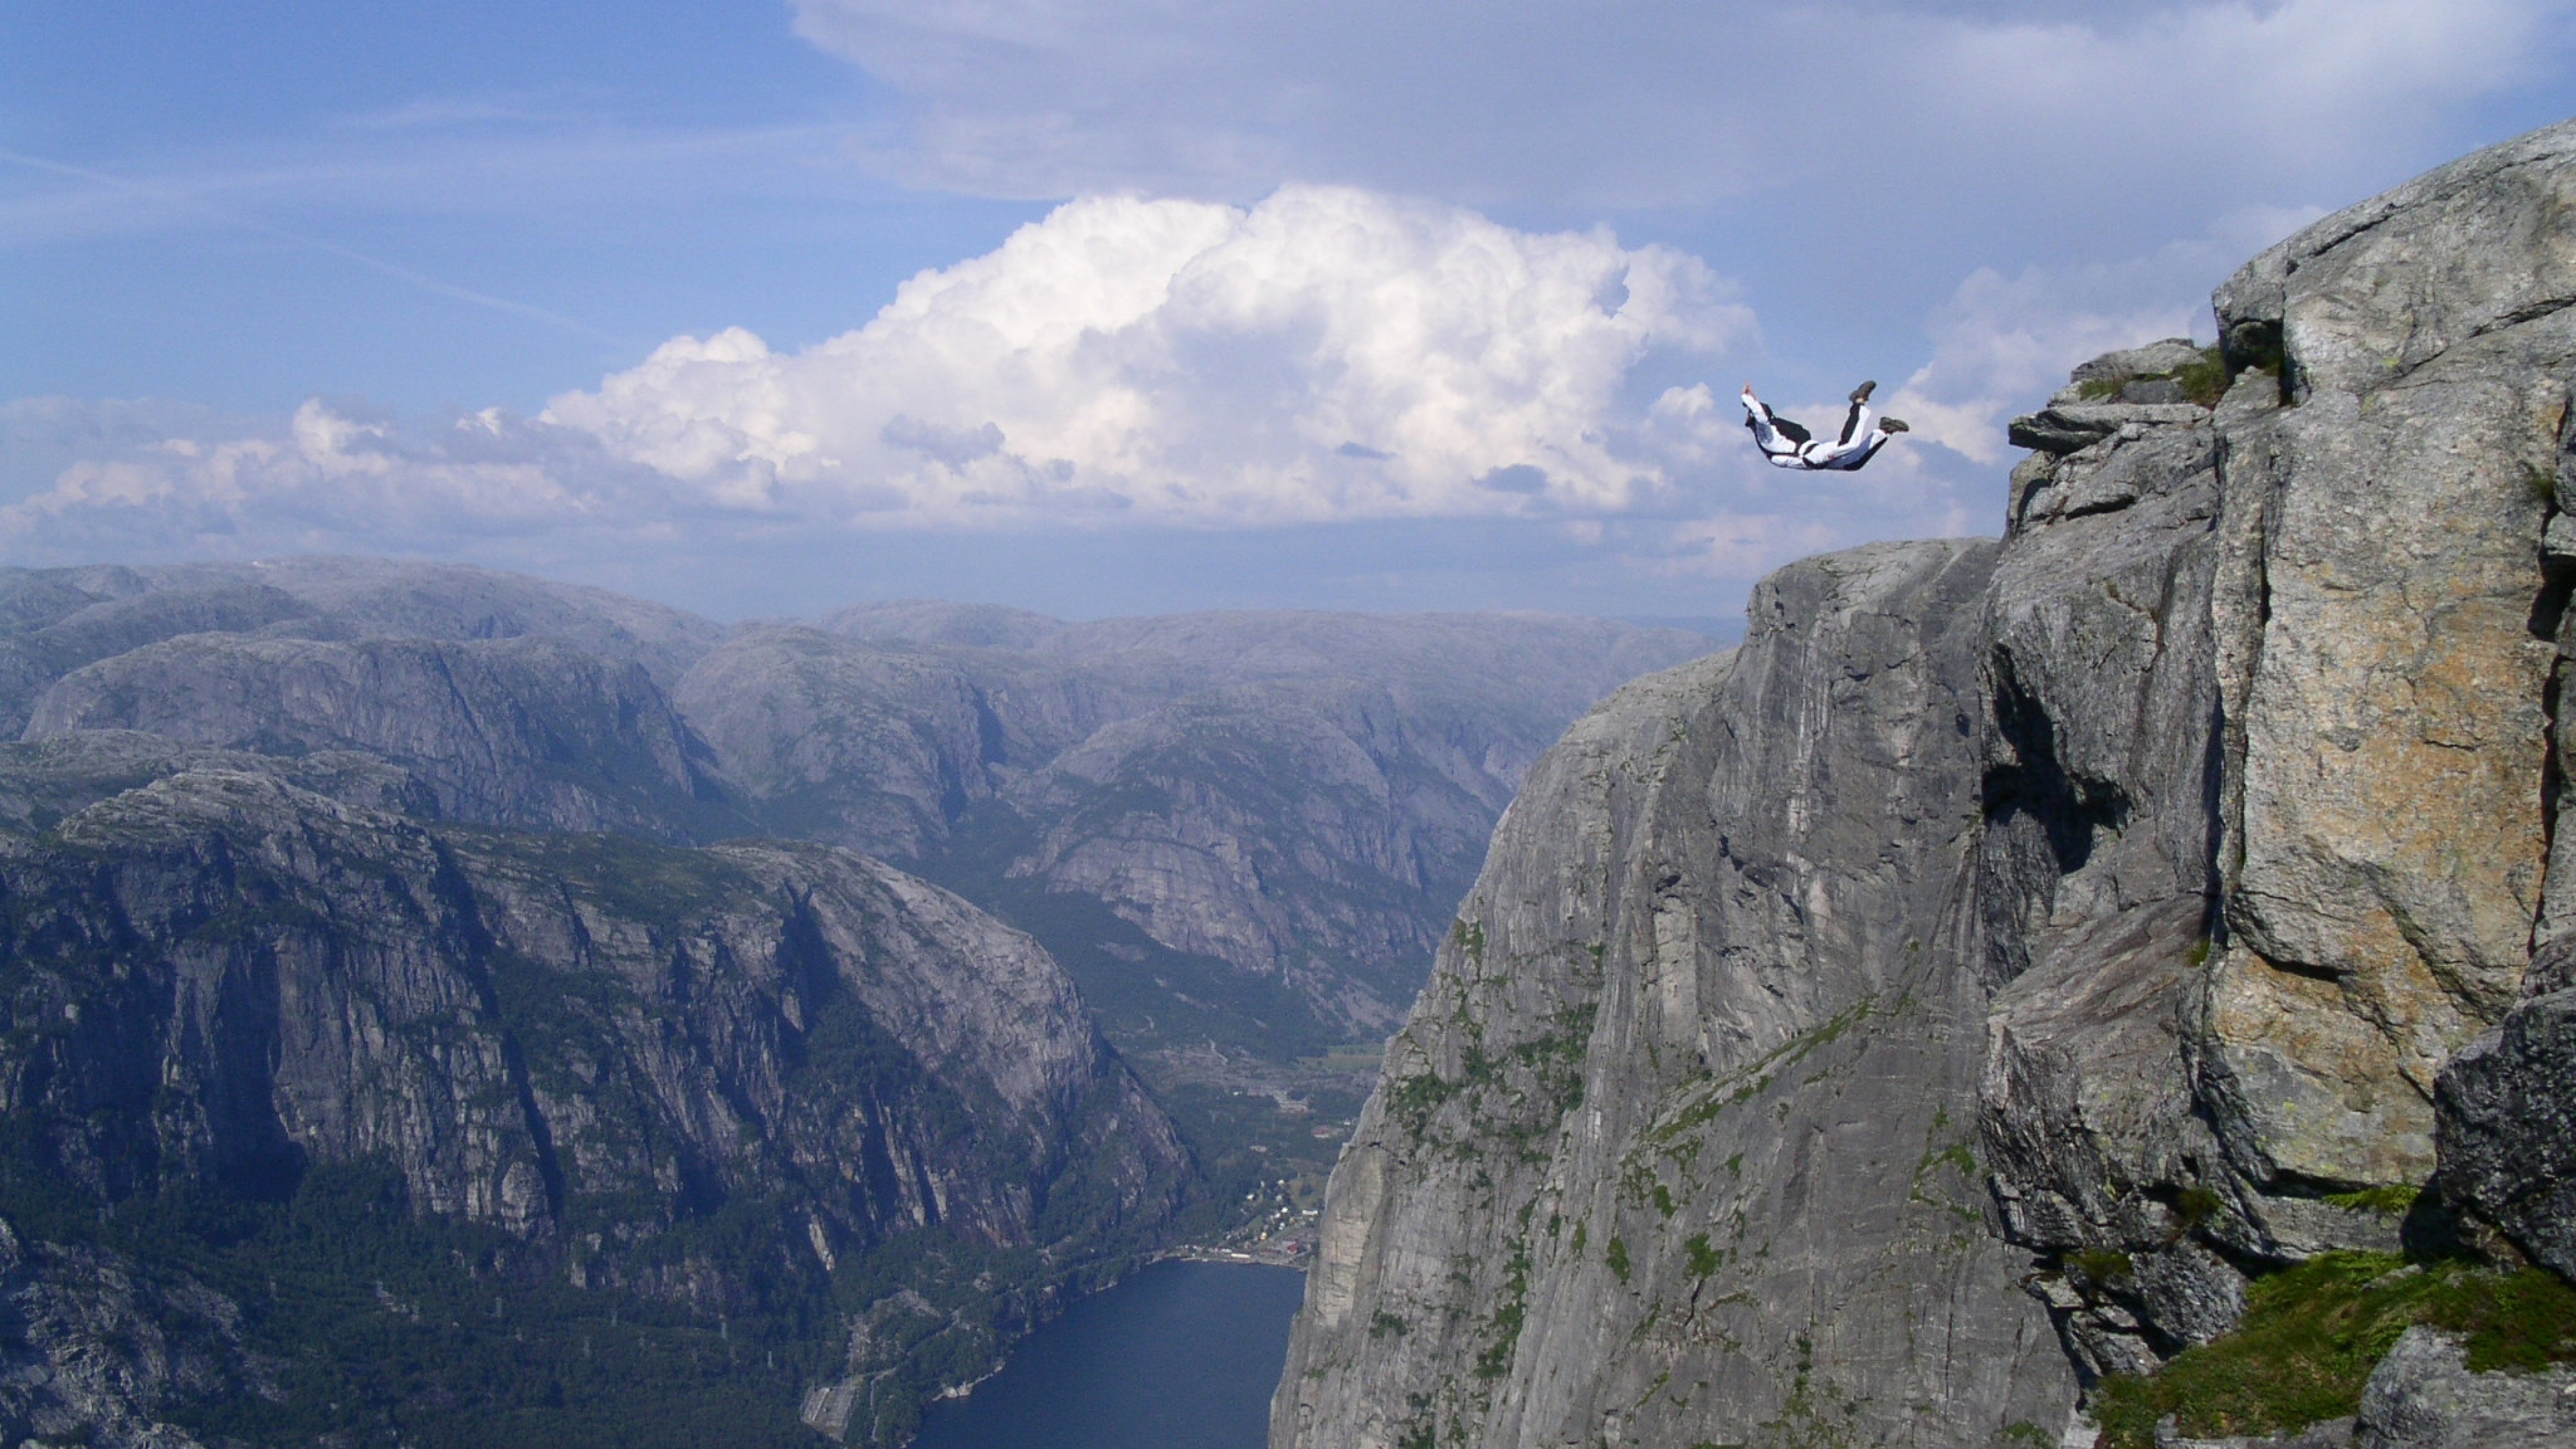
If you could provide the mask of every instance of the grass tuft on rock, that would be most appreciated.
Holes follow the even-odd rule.
[[[2354,1414],[2369,1373],[2408,1327],[2421,1323],[2464,1335],[2471,1370],[2530,1370],[2576,1356],[2576,1290],[2541,1268],[2500,1272],[2455,1259],[2413,1265],[2396,1254],[2349,1252],[2324,1255],[2251,1284],[2244,1319],[2237,1332],[2180,1354],[2155,1375],[2105,1377],[2094,1390],[2092,1412],[2103,1431],[2099,1449],[2152,1449],[2157,1421],[2173,1414],[2183,1434],[2201,1437],[2274,1433]]]
[[[2221,347],[2214,346],[2204,349],[2201,359],[2177,370],[2173,375],[2187,400],[2204,407],[2214,408],[2227,391],[2231,379]]]
[[[2383,1185],[2354,1192],[2326,1195],[2325,1201],[2348,1210],[2370,1212],[2393,1217],[2404,1217],[2419,1200],[2422,1190],[2419,1185],[2407,1183]]]
[[[2214,346],[2204,349],[2200,358],[2173,371],[2137,374],[2118,373],[2082,380],[2076,387],[2077,399],[2087,402],[2116,402],[2131,382],[2175,381],[2186,400],[2205,408],[2214,408],[2224,395],[2232,379],[2221,348]]]

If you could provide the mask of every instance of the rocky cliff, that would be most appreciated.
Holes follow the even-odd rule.
[[[1761,1442],[1985,1444],[2013,1425],[2061,1418],[2073,1384],[2044,1315],[2017,1285],[2018,1257],[1986,1232],[1971,1151],[1985,994],[1959,969],[1960,891],[1976,836],[1978,607],[1999,553],[1992,543],[1881,546],[1795,565],[1757,589],[1739,651],[1630,685],[1546,757],[1510,813],[1332,1183],[1317,1263],[1274,1413],[1274,1444],[1380,1446]]]
[[[2003,542],[1890,546],[1796,564],[1760,587],[1741,651],[1628,690],[1580,726],[1532,774],[1333,1179],[1317,1268],[1273,1412],[1272,1445],[2053,1444],[2090,1386],[2155,1370],[2345,1273],[2364,1306],[2410,1303],[2400,1244],[2576,1266],[2575,977],[2556,827],[2566,787],[2559,702],[2576,543],[2563,539],[2576,317],[2576,122],[2477,155],[2304,230],[2248,265],[2216,295],[2221,350],[2170,343],[2099,359],[2013,433],[2034,454],[2014,472]],[[2542,1424],[2423,1328],[2371,1383],[2359,1443],[2466,1443],[2471,1422]],[[2431,1259],[2447,1314],[2488,1293],[2564,1294],[2564,1284],[2454,1274]]]
[[[1045,1305],[1150,1248],[1191,1174],[1170,1122],[1101,1043],[1070,982],[1039,948],[954,897],[866,858],[821,845],[767,844],[689,851],[599,835],[518,835],[433,826],[331,800],[264,769],[191,768],[76,811],[40,835],[0,839],[0,1095],[15,1310],[31,1327],[5,1434],[124,1431],[138,1406],[209,1437],[271,1442],[327,1431],[357,1442],[515,1442],[585,1423],[628,1444],[731,1418],[740,1442],[794,1442],[800,1382],[812,1426],[862,1442],[901,1442],[925,1396],[984,1367]],[[78,1297],[63,1281],[123,1283],[86,1333],[25,1314]],[[180,1347],[121,1358],[101,1347],[185,1330]],[[652,1359],[685,1350],[694,1373],[654,1387]],[[707,1391],[717,1357],[735,1366],[728,1390]]]
[[[2024,585],[1997,598],[1995,758],[2050,792],[1989,837],[1984,878],[1997,996],[1984,1132],[2010,1232],[2072,1270],[2048,1286],[2087,1369],[2145,1368],[2232,1325],[2247,1276],[2335,1248],[2396,1248],[2395,1190],[2421,1185],[2435,1170],[2437,1074],[2507,1011],[2557,928],[2544,888],[2557,809],[2555,653],[2569,579],[2545,554],[2576,354],[2575,127],[2562,126],[2465,160],[2307,229],[2251,263],[2217,293],[2218,324],[2236,377],[2213,412],[2065,403],[2101,430],[2092,441],[2051,441],[2017,472],[2010,556],[2027,564]]]

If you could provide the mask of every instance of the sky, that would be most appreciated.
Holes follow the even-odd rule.
[[[1735,617],[1759,575],[1800,555],[1879,539],[1996,533],[2011,462],[2003,426],[2101,350],[2211,331],[2206,296],[2235,266],[2297,227],[2462,153],[2576,114],[2576,0],[1848,1],[1837,3],[1382,0],[521,0],[440,4],[0,0],[0,564],[31,566],[345,552],[470,561],[614,587],[726,618],[815,612],[868,598],[944,596],[1084,617],[1208,608],[1509,609],[1680,619]],[[1914,429],[1859,473],[1806,475],[1764,468],[1740,425],[1744,381],[1790,416],[1829,421],[1862,378]]]

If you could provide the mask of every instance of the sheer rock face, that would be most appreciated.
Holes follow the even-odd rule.
[[[1969,1152],[1984,996],[1977,972],[1962,969],[1956,898],[1976,823],[1976,625],[1994,546],[1940,543],[1872,547],[1791,567],[1757,589],[1742,650],[1633,684],[1583,722],[1540,766],[1512,809],[1332,1185],[1321,1252],[1272,1421],[1275,1446],[1791,1443],[1826,1434],[1871,1443],[1986,1445],[2016,1422],[2057,1429],[2073,1397],[2067,1367],[2010,1254],[1986,1230]]]
[[[2249,1178],[2355,1184],[2421,1179],[2433,1163],[2433,1076],[2444,1059],[2512,1004],[2530,959],[2536,920],[2545,940],[2558,925],[2543,909],[2553,631],[2564,587],[2545,587],[2540,558],[2576,362],[2575,126],[2561,126],[2464,160],[2284,241],[2221,292],[2220,323],[2231,338],[2280,331],[2286,404],[2223,428],[2230,563],[2220,622],[2232,652],[2223,676],[2229,782],[2223,813],[2229,943],[2211,983],[2209,1077],[2225,1091],[2230,1153]]]
[[[1998,992],[1983,1126],[2009,1233],[2046,1255],[2039,1280],[2087,1371],[2145,1369],[2233,1324],[2245,1264],[2289,1262],[2329,1248],[2396,1246],[2396,1220],[2327,1202],[2334,1192],[2422,1182],[2436,1166],[2435,1074],[2515,1001],[2533,953],[2557,929],[2542,888],[2560,774],[2553,763],[2554,651],[2566,580],[2542,558],[2576,349],[2565,301],[2576,298],[2576,127],[2562,126],[2470,158],[2306,230],[2250,264],[2218,293],[2220,328],[2243,371],[2215,412],[2129,426],[2016,470],[2014,526],[1991,602],[1989,818],[1979,887]],[[2536,1016],[2528,1032],[2463,1056],[2444,1101],[2502,1103],[2549,1035]]]
[[[200,1179],[259,1195],[314,1163],[390,1157],[419,1209],[497,1223],[523,1238],[556,1235],[577,1203],[635,1192],[678,1214],[698,1178],[734,1193],[808,1184],[830,1235],[851,1242],[941,1219],[995,1244],[1026,1241],[1034,1196],[1075,1167],[1149,1178],[1179,1161],[1167,1125],[1099,1044],[1069,982],[1034,944],[945,893],[866,858],[822,847],[767,843],[689,852],[608,838],[457,835],[333,803],[263,774],[183,773],[80,812],[41,842],[0,842],[14,1018],[63,1024],[9,1043],[0,1059],[0,1110],[39,1124],[51,1166],[82,1191],[108,1202]],[[834,1053],[884,1057],[885,1072],[808,1073],[821,1033]],[[1135,1119],[1136,1133],[1092,1143],[1068,1134],[1100,1107]],[[171,1104],[145,1117],[118,1110],[159,1090]],[[91,948],[112,952],[108,973],[75,969]],[[1019,1176],[980,1171],[988,1155],[1028,1165]]]
[[[1068,979],[1035,944],[946,893],[867,858],[820,845],[759,844],[690,851],[603,836],[519,836],[432,826],[334,802],[267,773],[197,768],[78,811],[41,837],[0,839],[0,983],[15,1030],[0,1046],[0,1108],[17,1130],[19,1163],[102,1205],[174,1189],[274,1198],[319,1164],[378,1163],[398,1172],[413,1210],[494,1225],[571,1282],[737,1313],[783,1282],[821,1283],[838,1259],[932,1227],[975,1247],[1035,1249],[1046,1271],[1000,1288],[1018,1324],[1089,1263],[1133,1251],[1170,1217],[1192,1168],[1165,1115],[1101,1044]],[[722,1206],[777,1224],[769,1261],[721,1266],[659,1252],[654,1235]],[[884,1373],[860,1342],[850,1372]]]
[[[2001,548],[1957,555],[1947,586],[1816,591],[1817,571],[1854,573],[1849,555],[1793,566],[1756,593],[1755,632],[1740,655],[1621,695],[1533,774],[1332,1185],[1318,1266],[1273,1416],[1273,1446],[1401,1444],[1424,1428],[1498,1445],[1783,1443],[1831,1406],[1854,1443],[1980,1442],[2013,1415],[2053,1432],[2069,1382],[2014,1357],[2028,1309],[1964,1289],[1991,1241],[1939,1264],[1903,1246],[1947,1143],[1923,1122],[1973,1122],[1976,1172],[2079,1376],[2146,1368],[2234,1326],[2249,1271],[2335,1249],[2396,1247],[2398,1219],[2331,1200],[2360,1189],[2421,1184],[2563,1273],[2575,1268],[2576,870],[2564,868],[2566,603],[2576,572],[2569,395],[2576,347],[2576,122],[2471,157],[2296,235],[2242,270],[2216,298],[2233,383],[2216,406],[2074,386],[2018,435],[2040,451],[2015,469]],[[1920,1427],[1921,1363],[1858,1325],[1939,1323],[1976,1348],[1948,1382],[1956,1429]],[[1828,1240],[1876,1279],[1781,1278],[1785,1244]],[[1913,1132],[1928,1174],[1896,1174],[1832,1150]],[[1889,1099],[1842,1110],[1838,1069],[1860,1051]],[[2163,345],[2087,365],[2096,380],[2186,365]],[[1872,712],[1783,707],[1874,690]],[[1533,1064],[1566,1055],[1558,1096]],[[1946,1319],[1906,1297],[1947,1291]],[[1875,738],[1893,771],[1858,768]]]

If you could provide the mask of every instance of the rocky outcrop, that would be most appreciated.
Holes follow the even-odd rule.
[[[19,1444],[57,1439],[115,1449],[203,1449],[198,1438],[156,1416],[165,1409],[228,1396],[276,1396],[278,1364],[263,1361],[244,1346],[241,1305],[183,1275],[162,1282],[122,1255],[92,1247],[25,1243],[6,1221],[0,1221],[0,1440]]]
[[[925,1394],[990,1367],[1003,1343],[1063,1293],[1147,1247],[1177,1205],[1191,1169],[1168,1120],[1102,1045],[1068,980],[1037,946],[948,894],[866,858],[823,846],[766,843],[692,852],[611,837],[454,832],[328,800],[267,773],[195,769],[88,806],[39,837],[0,841],[0,993],[11,1029],[0,1045],[0,1112],[13,1126],[4,1175],[14,1200],[56,1203],[49,1254],[144,1250],[111,1231],[135,1205],[206,1195],[247,1203],[299,1200],[306,1180],[335,1169],[382,1169],[413,1217],[497,1229],[496,1288],[548,1280],[751,1325],[784,1322],[847,1338],[847,1363],[828,1377],[865,1388],[834,1424],[860,1442],[900,1442]],[[884,1332],[886,1303],[908,1331]]]
[[[2564,526],[2576,327],[2576,122],[2479,154],[2298,233],[2219,289],[2219,356],[2170,342],[2098,359],[2013,434],[2035,453],[2013,472],[2005,541],[1991,551],[1944,544],[1941,586],[1897,585],[1904,548],[1808,561],[1763,584],[1741,654],[1622,697],[1534,772],[1334,1179],[1319,1264],[1274,1411],[1272,1444],[1627,1443],[1964,1443],[2058,1431],[2074,1384],[2015,1355],[2026,1310],[1980,1293],[2017,1276],[2053,1317],[2077,1379],[2148,1369],[2235,1326],[2250,1278],[2329,1250],[2398,1247],[2397,1204],[2431,1178],[2421,1230],[2456,1219],[2565,1272],[2576,1258],[2574,1034],[2576,872],[2559,868],[2576,527]],[[1912,1252],[1909,1221],[1953,1146],[1994,1207],[1952,1259]],[[2441,1400],[2417,1342],[2360,1432],[2397,1434],[2398,1403]],[[1891,1321],[1978,1341],[1977,1366],[1925,1375],[1922,1337],[1873,1338]],[[1784,1273],[1782,1243],[1827,1243],[1875,1277]],[[1928,1381],[1955,1397],[1940,1429],[1907,1418]],[[2036,1259],[1986,1278],[1989,1227]],[[1888,1096],[1839,1106],[1844,1067]],[[1905,1135],[1920,1134],[1921,1171],[1887,1167]],[[2457,1435],[2484,1410],[2425,1410]]]
[[[2087,1371],[2142,1370],[2233,1325],[2244,1273],[2337,1247],[2396,1247],[2398,1222],[2331,1197],[2422,1182],[2435,1168],[2435,1073],[2514,1002],[2537,939],[2551,939],[2542,886],[2554,801],[2552,648],[2566,583],[2542,560],[2576,334],[2551,298],[2576,298],[2576,256],[2556,222],[2576,190],[2576,128],[2562,127],[2465,161],[2299,233],[2220,289],[2219,322],[2240,372],[2216,411],[2132,419],[2078,449],[2037,455],[2015,472],[2013,527],[1993,599],[1991,812],[1980,888],[1998,992],[1984,1126],[2010,1231],[2057,1270],[2041,1281]],[[2518,1049],[2499,1045],[2461,1059],[2473,1077]]]
[[[2279,330],[2284,366],[2280,403],[2227,429],[2229,508],[2243,523],[2220,608],[2235,637],[2225,674],[2229,948],[2214,965],[2207,1073],[2229,1092],[2230,1153],[2250,1176],[2355,1184],[2420,1179],[2432,1165],[2431,1081],[2442,1060],[2500,1015],[2518,993],[2538,923],[2545,941],[2555,922],[2543,909],[2553,616],[2539,561],[2576,355],[2576,254],[2562,221],[2576,194],[2576,127],[2562,127],[2470,159],[2300,233],[2252,265],[2219,294],[2221,327],[2233,339]]]
[[[2521,1449],[2569,1449],[2576,1444],[2576,1370],[2560,1367],[2537,1373],[2471,1372],[2457,1338],[2420,1325],[2405,1332],[2371,1375],[2351,1440],[2354,1449],[2482,1449],[2509,1445]]]
[[[1273,1445],[1854,1442],[1983,1445],[2008,1432],[2056,1434],[2073,1399],[2067,1368],[2009,1253],[1986,1232],[1970,1142],[1984,992],[1958,962],[1956,896],[1978,819],[1974,716],[1979,602],[1996,557],[1992,544],[1880,546],[1793,566],[1757,589],[1741,650],[1631,686],[1585,721],[1543,762],[1511,812],[1333,1181],[1320,1253],[1273,1416]]]

